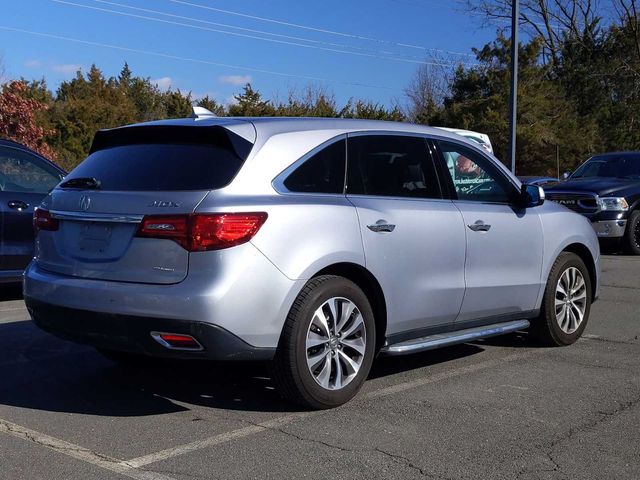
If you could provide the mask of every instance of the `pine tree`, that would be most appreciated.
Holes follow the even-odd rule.
[[[250,83],[247,83],[243,89],[243,94],[235,95],[234,97],[237,103],[229,107],[229,116],[275,116],[275,109],[268,101],[262,100],[261,94],[257,91],[253,89]]]

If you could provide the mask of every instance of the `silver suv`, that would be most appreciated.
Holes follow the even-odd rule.
[[[143,356],[240,361],[269,360],[275,384],[286,398],[314,408],[330,408],[350,400],[361,387],[377,354],[401,355],[530,328],[547,345],[569,345],[578,339],[586,326],[591,303],[597,296],[600,270],[598,241],[587,219],[549,201],[538,187],[523,185],[478,145],[452,133],[415,125],[357,120],[193,117],[189,119],[156,122],[97,132],[89,157],[56,187],[34,215],[37,232],[36,256],[25,274],[24,299],[35,322],[43,329],[65,338],[92,345],[113,359],[128,361]]]

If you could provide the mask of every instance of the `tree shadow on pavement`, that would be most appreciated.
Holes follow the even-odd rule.
[[[150,365],[138,367],[118,365],[103,357],[93,349],[60,340],[40,330],[31,321],[0,324],[0,379],[0,404],[34,410],[121,417],[158,415],[189,410],[188,405],[249,412],[293,412],[301,409],[281,399],[271,383],[267,366],[263,364],[219,364],[197,361],[155,361]],[[370,378],[379,378],[447,362],[481,352],[485,349],[479,345],[466,344],[403,357],[381,357],[376,360]]]

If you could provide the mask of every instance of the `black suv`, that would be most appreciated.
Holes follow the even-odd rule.
[[[65,172],[50,161],[35,152],[16,142],[0,139],[0,283],[19,281],[25,268],[33,256],[34,244],[34,233],[32,223],[34,207],[38,206],[51,189],[64,177]]]
[[[621,152],[603,154],[592,157],[584,163],[565,181],[545,186],[547,199],[563,204],[570,209],[586,216],[591,222],[599,238],[610,239],[620,242],[628,253],[640,255],[640,152]]]

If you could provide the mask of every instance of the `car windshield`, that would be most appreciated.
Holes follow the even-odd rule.
[[[593,157],[578,168],[571,178],[602,177],[630,178],[640,178],[640,154],[636,155],[622,154],[618,155],[612,154]]]

